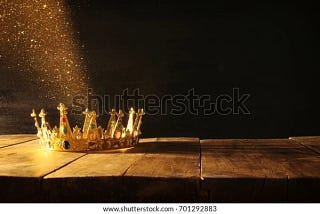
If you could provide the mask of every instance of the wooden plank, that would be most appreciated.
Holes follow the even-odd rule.
[[[145,156],[134,163],[126,172],[125,176],[135,188],[132,191],[137,199],[137,201],[158,202],[178,202],[199,201],[203,201],[201,194],[199,187],[200,187],[200,144],[198,138],[158,138],[157,143],[142,144],[138,145],[136,149],[138,152],[140,148],[144,149]]]
[[[285,201],[286,197],[286,182],[276,182],[281,178],[286,179],[286,174],[276,167],[268,168],[262,166],[268,165],[272,167],[273,163],[271,161],[263,157],[259,152],[255,151],[255,145],[247,139],[236,139],[230,140],[224,139],[222,140],[211,140],[201,141],[201,151],[202,179],[203,177],[202,187],[210,192],[210,200],[216,202],[246,202],[267,201],[271,200],[278,201]],[[280,191],[275,196],[264,188],[265,184],[270,185],[274,185]]]
[[[163,202],[193,202],[201,200],[200,194],[200,161],[199,154],[186,153],[186,154],[151,153],[147,154],[132,165],[125,174],[125,178],[129,178],[130,182],[135,188],[132,190],[139,201],[156,202],[158,201]]]
[[[35,202],[46,201],[41,186],[41,177],[62,167],[80,157],[84,155],[83,153],[72,153],[49,151],[40,150],[38,140],[28,142],[0,149],[0,193],[0,201],[5,202]]]
[[[188,155],[182,154],[146,154],[143,158],[134,163],[128,170],[125,175],[127,176],[148,177],[153,177],[174,178],[199,178],[200,174],[200,170],[199,155],[195,155],[189,154]]]
[[[126,175],[131,176],[154,177],[175,177],[179,178],[188,177],[200,177],[200,142],[198,138],[158,138],[157,142],[146,143],[138,144],[134,149],[128,152],[132,152],[145,153],[144,157],[133,164],[127,171]]]
[[[314,155],[298,158],[286,163],[288,168],[291,168],[293,173],[289,175],[288,186],[288,201],[295,202],[319,202],[320,180],[320,136],[310,136],[308,137],[291,137],[290,139],[292,143],[299,143],[304,146],[312,153],[312,150]]]
[[[313,150],[317,153],[320,154],[320,136],[306,136],[302,137],[290,137],[289,139],[293,140],[294,141],[298,142]]]
[[[0,135],[0,148],[6,147],[8,146],[17,144],[22,143],[33,140],[37,139],[36,135],[32,134],[16,134],[14,135]]]
[[[186,142],[195,143],[199,143],[199,138],[193,137],[160,137],[162,138],[157,138],[157,142]]]
[[[22,136],[0,136],[3,142],[15,142],[0,149],[0,201],[7,202],[123,202],[188,202],[206,201],[209,197],[211,202],[320,202],[318,195],[320,191],[320,157],[316,150],[318,143],[317,137],[291,139],[231,139],[201,140],[201,148],[199,138],[156,138],[140,139],[140,143],[133,148],[87,153],[80,153],[45,151],[41,150],[37,141],[33,141],[21,143]]]
[[[131,165],[137,160],[142,158],[143,154],[137,154],[115,153],[101,153],[97,154],[89,154],[82,158],[72,163],[67,166],[44,177],[44,179],[56,178],[75,177],[84,177],[117,176],[122,176]]]
[[[202,157],[205,162],[201,162],[206,166],[202,171],[203,176],[207,174],[210,175],[214,171],[213,169],[209,170],[212,166],[215,170],[219,165],[215,166],[215,164],[225,164],[218,170],[227,170],[228,174],[230,172],[229,168],[236,169],[236,171],[232,172],[231,176],[238,174],[238,176],[265,177],[265,176],[277,178],[285,172],[285,175],[292,176],[302,176],[301,171],[294,170],[296,169],[294,168],[301,165],[305,167],[305,171],[302,171],[304,176],[319,176],[318,172],[309,170],[309,167],[303,165],[304,161],[309,163],[313,161],[317,164],[318,157],[304,147],[287,139],[258,139],[242,140],[236,139],[238,140],[223,140],[201,141]],[[208,158],[221,158],[221,162],[215,162],[206,164]]]
[[[199,156],[200,148],[200,142],[199,138],[156,138],[156,140],[143,141],[138,144],[131,150],[127,152],[136,153],[178,153],[182,154],[187,153],[195,153]]]
[[[153,202],[186,201],[199,200],[200,153],[200,149],[199,140],[193,141],[189,139],[184,142],[174,142],[180,139],[160,140],[156,140],[146,140],[139,144],[135,148],[124,150],[115,150],[111,152],[102,152],[88,155],[55,172],[48,175],[44,178],[43,185],[49,196],[51,201],[60,202],[64,201],[73,202],[79,201],[79,195],[82,201],[107,202],[119,202],[123,201],[138,202]]]
[[[143,143],[156,142],[157,140],[157,138],[140,138],[139,141],[139,143]]]
[[[41,177],[67,164],[86,154],[83,153],[59,152],[53,151],[49,151],[41,149],[37,140],[36,140],[1,149],[0,154],[1,154],[0,159],[0,176],[21,177]]]
[[[314,153],[297,143],[292,142],[287,139],[239,139],[229,140],[207,140],[201,141],[201,145],[202,175],[203,179],[202,186],[208,189],[212,201],[229,202],[280,202],[289,200],[287,185],[287,180],[291,178],[304,177],[313,177],[320,178],[319,159]],[[294,190],[289,193],[293,194]],[[309,197],[313,197],[311,193]]]
[[[49,201],[56,202],[117,202],[126,199],[127,192],[129,187],[123,182],[122,176],[130,166],[134,162],[141,158],[143,154],[110,153],[99,153],[97,154],[89,154],[82,158],[59,170],[44,177],[43,186]]]

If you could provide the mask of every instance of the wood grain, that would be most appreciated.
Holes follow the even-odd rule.
[[[72,163],[67,166],[48,175],[43,178],[46,179],[57,178],[74,177],[81,177],[116,176],[122,176],[131,165],[139,159],[143,158],[143,154],[137,154],[115,153],[100,153],[98,154],[89,154],[82,158]]]
[[[187,139],[181,142],[177,138],[165,139],[156,138],[143,141],[134,148],[123,150],[116,150],[109,152],[101,152],[88,155],[78,160],[59,170],[48,175],[44,179],[43,184],[51,201],[62,202],[62,201],[75,202],[80,194],[83,201],[115,202],[124,201],[137,202],[152,202],[193,201],[200,200],[199,196],[200,154],[200,148],[199,139]]]
[[[37,139],[36,135],[32,134],[18,134],[16,135],[0,135],[0,148],[6,147],[8,146],[17,144],[22,143],[33,140]]]
[[[305,136],[303,137],[290,137],[289,139],[293,140],[294,141],[298,142],[310,149],[315,151],[316,153],[320,154],[320,136]]]
[[[142,158],[137,161],[130,167],[126,173],[127,176],[157,177],[185,178],[190,177],[200,177],[200,142],[198,138],[158,138],[157,142],[146,143],[137,145],[131,152],[140,152],[145,154]]]
[[[37,140],[29,142],[8,147],[1,149],[0,164],[0,176],[4,176],[11,177],[15,176],[18,177],[35,177],[39,178],[62,167],[80,157],[86,154],[84,153],[73,153],[61,152],[49,151],[41,149]]]
[[[7,147],[0,150],[0,202],[39,202],[46,201],[46,195],[42,188],[42,177],[60,168],[84,155],[83,153],[71,153],[48,151],[40,150],[38,140],[28,142]]]
[[[296,137],[288,139],[215,139],[199,140],[199,138],[153,138],[141,139],[139,144],[131,148],[106,151],[81,153],[45,151],[40,148],[38,140],[32,140],[34,135],[6,135],[0,137],[1,146],[0,153],[0,201],[5,202],[320,202],[318,195],[320,191],[320,172],[319,137]]]
[[[288,196],[288,179],[311,178],[320,178],[320,159],[314,153],[303,146],[288,139],[223,139],[221,140],[205,140],[201,141],[202,175],[203,180],[202,184],[203,188],[207,188],[210,193],[212,201],[235,202],[264,202],[262,201],[274,202],[294,200]],[[290,195],[296,195],[294,188],[291,188]],[[310,194],[307,198],[312,198],[314,194]]]

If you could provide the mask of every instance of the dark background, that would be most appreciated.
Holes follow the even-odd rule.
[[[161,97],[166,94],[186,94],[189,89],[194,88],[196,95],[208,94],[215,98],[220,94],[232,94],[232,88],[239,88],[240,93],[251,94],[247,104],[251,114],[220,115],[216,114],[210,116],[186,114],[178,116],[170,115],[144,116],[142,129],[143,137],[162,136],[195,136],[203,138],[266,138],[285,137],[297,135],[320,135],[320,122],[318,87],[316,74],[319,70],[319,12],[311,0],[298,3],[287,3],[276,1],[198,1],[150,0],[139,1],[121,0],[102,1],[92,0],[68,0],[74,30],[78,32],[82,53],[85,59],[90,82],[88,86],[92,88],[96,94],[107,94],[111,96],[122,93],[125,88],[132,90],[138,87],[142,95],[153,94]],[[2,84],[2,94],[12,94],[10,99],[1,98],[0,133],[35,133],[29,111],[34,106],[24,105],[20,100],[26,94],[19,91],[19,86],[24,80],[19,79],[10,85]],[[34,104],[40,103],[54,113],[58,102],[42,100]],[[4,76],[10,75],[10,71],[2,65],[0,74]],[[101,125],[106,126],[107,116],[103,115],[98,119]],[[57,114],[53,113],[48,118],[57,125]],[[21,106],[18,111],[13,106]]]

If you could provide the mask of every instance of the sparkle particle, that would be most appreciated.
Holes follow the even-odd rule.
[[[13,72],[24,72],[25,78],[30,78],[30,82],[36,82],[38,91],[47,93],[44,96],[48,98],[73,95],[86,89],[86,82],[82,80],[85,75],[84,68],[84,61],[80,53],[82,47],[77,40],[78,33],[73,31],[73,27],[64,0],[24,0],[10,1],[0,0],[0,46],[2,50],[0,58],[7,59],[7,68]]]

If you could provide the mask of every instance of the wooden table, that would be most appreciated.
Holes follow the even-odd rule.
[[[215,139],[201,140],[197,138],[157,138],[141,139],[136,148],[97,152],[58,152],[41,150],[35,135],[0,135],[0,202],[320,202],[320,137],[294,137],[287,139]]]

